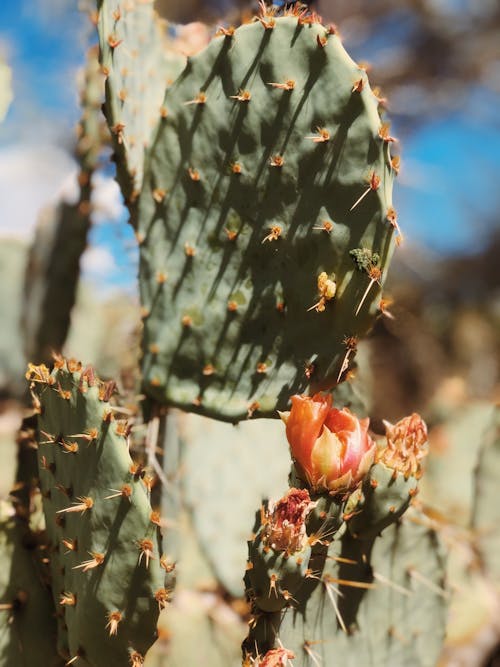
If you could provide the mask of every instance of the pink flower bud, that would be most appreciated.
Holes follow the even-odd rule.
[[[290,446],[291,454],[299,474],[303,476],[312,489],[317,492],[327,491],[334,495],[351,489],[358,484],[372,465],[375,454],[375,445],[368,434],[369,418],[360,420],[346,408],[339,410],[331,407],[331,397],[318,394],[312,397],[296,395],[292,397],[292,411],[280,415],[286,425],[286,433]]]

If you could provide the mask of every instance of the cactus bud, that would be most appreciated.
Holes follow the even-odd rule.
[[[288,413],[280,413],[286,425],[286,432],[292,455],[298,472],[317,493],[327,491],[333,495],[351,489],[363,478],[373,462],[375,453],[375,445],[368,434],[369,419],[358,420],[347,408],[340,410],[331,407],[331,397],[318,394],[311,398],[297,395],[292,398],[292,410]]]

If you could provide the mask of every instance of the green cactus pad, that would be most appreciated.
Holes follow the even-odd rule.
[[[326,558],[322,557],[315,564],[319,569],[296,594],[296,602],[280,614],[258,613],[245,646],[251,655],[257,650],[262,655],[271,648],[282,647],[295,653],[294,666],[301,667],[342,664],[348,667],[367,665],[374,667],[435,667],[441,648],[446,617],[446,594],[442,589],[445,563],[442,547],[435,533],[420,523],[424,518],[413,516],[419,523],[405,520],[386,529],[381,537],[374,540],[358,541],[347,532],[330,544]],[[341,624],[345,626],[347,632],[342,631]]]
[[[133,201],[139,192],[142,181],[144,153],[164,112],[162,105],[165,88],[181,71],[185,63],[185,58],[167,48],[166,39],[166,25],[154,14],[153,3],[134,0],[124,3],[120,0],[98,0],[99,18],[99,37],[102,67],[106,77],[106,99],[104,110],[108,123],[114,137],[115,158],[117,166],[117,176],[127,203]]]
[[[393,523],[406,511],[412,498],[417,492],[417,480],[414,476],[405,477],[402,473],[387,467],[382,463],[378,463],[372,466],[361,487],[351,494],[344,508],[344,515],[351,517],[347,521],[349,529],[354,536],[365,539],[377,536],[384,528]]]
[[[472,527],[476,536],[476,545],[482,566],[485,572],[496,584],[496,591],[500,592],[500,510],[498,502],[498,487],[500,476],[500,408],[496,407],[483,441],[476,470],[475,483],[475,494],[472,519]]]
[[[133,652],[143,656],[155,639],[159,608],[165,605],[168,592],[162,567],[158,518],[152,513],[147,487],[129,455],[126,423],[113,418],[113,409],[108,402],[113,386],[99,381],[90,368],[83,370],[79,363],[60,359],[51,373],[44,367],[31,366],[27,375],[31,382],[35,406],[39,413],[39,473],[49,540],[53,595],[59,612],[59,651],[67,659],[75,659],[78,664],[94,667],[126,664]]]
[[[204,51],[190,59],[183,72],[165,94],[164,107],[168,112],[147,155],[144,182],[138,206],[137,235],[140,245],[140,284],[144,315],[143,371],[145,391],[152,399],[228,421],[238,421],[250,415],[276,417],[276,409],[286,409],[290,394],[332,387],[346,375],[358,339],[371,325],[394,244],[395,215],[391,202],[393,175],[387,133],[378,113],[378,101],[369,86],[365,71],[349,58],[334,30],[296,16],[263,18],[215,38]],[[378,255],[376,280],[358,267],[349,253],[357,248]],[[370,285],[359,315],[354,314]]]
[[[43,664],[49,667],[60,667],[63,663],[57,655],[56,646],[56,627],[54,607],[50,591],[43,581],[34,556],[34,547],[25,521],[9,515],[11,508],[3,502],[0,506],[0,560],[2,564],[0,574],[0,667],[28,667],[39,664],[43,655]]]

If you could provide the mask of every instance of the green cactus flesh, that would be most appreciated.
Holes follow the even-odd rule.
[[[355,353],[357,337],[366,332],[374,318],[393,246],[397,224],[391,202],[393,175],[386,126],[381,123],[377,98],[369,87],[365,71],[350,59],[336,34],[315,21],[307,23],[295,16],[266,19],[262,19],[216,37],[203,52],[190,59],[184,71],[165,94],[163,119],[147,157],[143,187],[138,205],[137,234],[140,245],[140,285],[144,314],[143,373],[146,393],[154,399],[231,422],[251,416],[275,416],[275,409],[284,409],[292,393],[328,388],[344,378]],[[361,267],[352,250],[377,259]]]
[[[34,547],[26,523],[18,517],[9,517],[10,507],[3,503],[0,507],[0,557],[2,565],[0,572],[0,658],[0,667],[29,667],[40,664],[43,655],[43,665],[50,667],[61,667],[62,661],[58,658],[56,648],[56,628],[54,606],[49,589],[42,580],[41,574],[34,557]]]
[[[435,533],[423,524],[425,520],[417,515],[412,517],[416,523],[406,518],[386,529],[380,538],[364,540],[356,539],[347,531],[340,531],[328,547],[316,550],[316,555],[309,561],[310,573],[300,589],[296,590],[289,606],[280,612],[266,613],[255,609],[255,620],[245,645],[245,653],[263,655],[275,647],[284,647],[295,656],[293,664],[301,667],[342,663],[348,667],[367,665],[375,667],[434,667],[442,645],[446,615],[446,595],[442,589],[445,564],[443,550]]]
[[[475,546],[484,572],[495,584],[496,591],[500,592],[500,510],[498,502],[498,486],[500,474],[500,408],[496,407],[482,444],[475,476],[475,494],[472,521],[472,527],[476,536]]]
[[[84,370],[74,361],[59,360],[50,374],[45,367],[30,366],[27,376],[31,380],[35,406],[39,413],[39,473],[49,541],[53,595],[58,611],[59,652],[67,659],[95,667],[123,664],[135,658],[134,666],[141,664],[142,657],[154,640],[159,609],[166,605],[169,591],[162,566],[158,518],[152,511],[146,486],[128,451],[126,423],[113,419],[113,411],[108,401],[112,386],[98,381],[90,367]]]
[[[155,14],[152,3],[134,0],[124,3],[119,0],[98,0],[99,16],[99,31],[102,68],[106,76],[106,99],[104,110],[108,123],[113,135],[118,178],[126,201],[131,203],[138,193],[142,182],[144,151],[149,144],[163,112],[162,104],[165,88],[181,71],[185,63],[184,57],[167,49],[165,24]]]

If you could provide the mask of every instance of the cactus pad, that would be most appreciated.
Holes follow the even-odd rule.
[[[90,667],[125,664],[134,657],[134,665],[142,664],[142,657],[154,640],[159,609],[166,605],[168,597],[160,550],[159,517],[151,510],[148,487],[129,455],[126,423],[116,419],[108,401],[114,386],[97,380],[91,368],[83,370],[80,363],[58,359],[51,374],[44,366],[30,366],[27,376],[31,381],[35,407],[39,413],[39,473],[49,540],[53,594],[59,613],[59,652],[68,659]]]
[[[139,203],[136,233],[140,244],[140,283],[144,314],[143,372],[146,393],[155,400],[228,421],[238,421],[250,415],[275,417],[275,409],[285,409],[292,393],[333,386],[344,377],[355,352],[357,337],[366,332],[373,320],[398,227],[391,201],[393,174],[387,129],[379,117],[378,100],[368,85],[366,74],[347,54],[333,28],[324,27],[316,17],[292,14],[278,18],[262,10],[259,20],[217,35],[204,51],[194,56],[166,94],[163,105],[165,112],[151,149],[147,153],[144,181]],[[349,252],[354,251],[378,259],[361,266]]]

